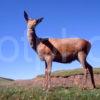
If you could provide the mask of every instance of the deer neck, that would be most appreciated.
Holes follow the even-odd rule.
[[[35,29],[33,28],[34,29],[28,28],[27,35],[29,42],[32,48],[36,51],[37,46],[39,42],[39,38],[37,36],[35,32]]]

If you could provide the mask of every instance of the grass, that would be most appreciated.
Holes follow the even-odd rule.
[[[99,100],[100,96],[100,89],[88,90],[82,90],[78,88],[70,88],[66,89],[62,87],[53,88],[52,90],[47,92],[41,89],[42,88],[37,88],[35,87],[30,89],[26,88],[17,87],[14,87],[10,88],[0,88],[0,100]]]
[[[83,69],[76,69],[72,70],[61,70],[53,72],[52,71],[51,77],[65,77],[73,75],[76,75],[83,74]],[[93,71],[94,69],[94,74],[100,74],[100,68],[94,68]],[[44,77],[44,75],[39,75],[36,77]]]
[[[29,88],[25,87],[21,87],[15,86],[7,87],[7,84],[6,83],[12,82],[14,80],[3,78],[0,77],[0,100],[99,100],[100,98],[100,87],[97,88],[99,89],[92,89],[94,90],[89,89],[85,90],[82,90],[77,87],[67,88],[61,87],[57,87],[53,88],[49,91],[48,92],[43,90],[42,88],[36,87]],[[56,71],[52,73],[52,77],[53,76],[59,77],[57,76],[64,77],[73,75],[82,74],[83,74],[82,69],[77,69],[73,70],[69,70],[63,71],[65,70],[60,71]],[[100,74],[100,68],[95,68],[94,71],[95,74]],[[40,77],[44,77],[44,75],[39,75],[41,76],[37,76]],[[2,86],[2,84],[5,84],[5,85],[6,86]]]

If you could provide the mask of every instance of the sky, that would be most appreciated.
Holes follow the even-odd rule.
[[[27,26],[24,19],[23,14],[24,10],[27,12],[30,18],[37,18],[44,17],[43,23],[42,21],[41,24],[36,27],[36,32],[39,37],[54,38],[75,38],[77,37],[86,39],[90,41],[92,45],[92,47],[87,59],[90,64],[94,67],[100,67],[100,52],[99,54],[100,48],[100,0],[8,0],[0,0],[0,76],[15,79],[31,79],[35,77],[40,74],[43,74],[44,72],[45,67],[44,62],[40,60],[38,56],[31,48],[28,42],[26,34],[27,30]],[[75,61],[70,64],[62,64],[53,62],[52,71],[59,70],[65,70],[69,69],[82,68],[80,64],[76,61]]]

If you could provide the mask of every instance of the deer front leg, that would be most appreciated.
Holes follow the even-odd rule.
[[[47,64],[45,60],[45,78],[44,87],[47,88]]]
[[[46,85],[45,83],[46,89],[49,89],[51,86],[51,76],[50,78],[52,65],[52,60],[50,56],[49,56],[45,58],[45,66],[46,64],[45,71],[45,76],[46,80],[45,78],[46,83],[45,81]]]

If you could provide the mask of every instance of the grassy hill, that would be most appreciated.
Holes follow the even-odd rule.
[[[81,67],[81,69],[67,70],[60,70],[52,72],[51,77],[65,77],[75,75],[79,75],[79,74],[83,75],[83,69]],[[100,68],[95,68],[93,69],[94,73],[95,74],[100,74]],[[39,75],[36,77],[44,77],[44,73],[43,75]]]
[[[7,78],[0,77],[0,86],[3,85],[5,85],[15,80]]]
[[[14,84],[16,85],[9,87],[2,87],[1,85],[0,90],[0,100],[99,100],[100,98],[100,87],[96,88],[98,89],[92,89],[94,90],[89,89],[83,90],[77,87],[69,87],[67,88],[59,86],[61,87],[54,87],[49,91],[42,90],[44,89],[40,87],[28,87],[30,88],[24,87],[19,87],[18,84]],[[56,71],[52,73],[52,77],[65,77],[73,75],[82,74],[83,74],[83,69],[77,69],[73,70],[62,70]],[[0,77],[0,84],[5,84],[5,86],[6,86],[7,83],[12,82],[14,81],[12,79],[4,78]],[[95,68],[94,71],[95,74],[100,74],[100,68]],[[44,77],[44,75],[40,75],[36,78],[40,77]],[[34,82],[32,81],[31,81],[27,80],[29,82]],[[26,83],[26,82],[25,80],[25,85]]]

